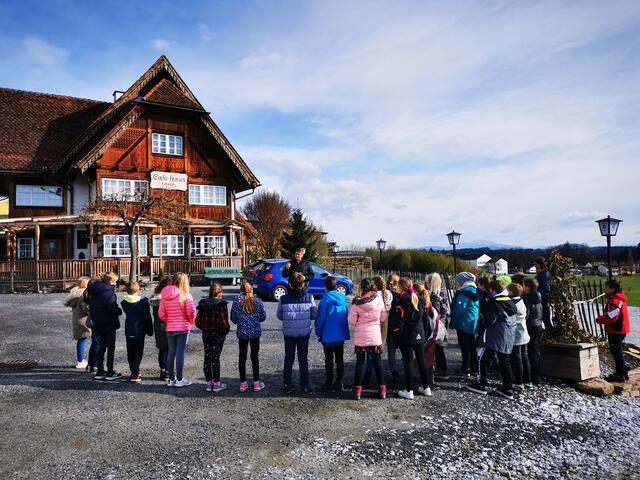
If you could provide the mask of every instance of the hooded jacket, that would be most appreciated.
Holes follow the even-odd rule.
[[[596,323],[604,324],[606,333],[611,334],[626,334],[630,333],[630,324],[629,319],[627,298],[624,292],[620,291],[610,296],[607,294],[607,302],[606,313],[596,319]]]
[[[136,295],[126,295],[121,303],[121,307],[126,316],[125,323],[125,334],[127,338],[143,339],[145,335],[149,336],[153,335],[153,325],[151,315],[149,302],[147,298]]]
[[[94,335],[101,335],[118,330],[120,327],[119,316],[123,313],[118,304],[114,286],[104,282],[100,281],[89,284],[86,290],[85,300],[89,306],[91,321],[93,326],[92,331]]]
[[[256,308],[256,312],[252,313],[245,312],[243,308],[245,295],[241,294],[234,299],[231,311],[231,321],[237,325],[237,338],[247,340],[261,337],[262,332],[261,325],[266,319],[266,312],[264,304],[260,298],[253,296]]]
[[[91,336],[91,329],[86,326],[86,322],[88,317],[88,306],[84,301],[84,296],[85,288],[74,287],[64,301],[64,305],[72,309],[72,328],[73,338],[77,340]]]
[[[312,295],[307,293],[306,289],[292,290],[280,298],[277,309],[276,315],[283,323],[283,333],[285,337],[305,337],[310,335],[311,331],[311,321],[317,317],[317,307]]]
[[[367,295],[355,297],[348,315],[348,323],[353,326],[353,344],[358,347],[382,346],[381,324],[385,322],[387,318],[387,312],[383,301],[374,291]]]
[[[229,332],[230,328],[228,310],[228,302],[220,298],[204,298],[199,301],[197,308],[197,312],[195,324],[201,331],[213,331],[225,335]]]
[[[527,329],[530,333],[538,332],[544,329],[542,303],[542,299],[541,294],[537,291],[533,291],[521,295],[527,309],[526,319]]]
[[[183,304],[180,303],[178,286],[173,285],[169,285],[161,290],[161,299],[158,313],[160,318],[165,324],[167,333],[176,332],[188,332],[192,329],[195,322],[196,312],[192,296],[188,293]]]
[[[319,303],[317,317],[315,321],[315,332],[320,342],[325,346],[329,346],[341,344],[346,340],[350,339],[348,319],[348,311],[345,295],[335,290],[325,292]]]
[[[515,337],[517,308],[514,302],[510,299],[505,291],[500,294],[492,296],[488,303],[484,320],[486,329],[484,333],[484,340],[480,342],[480,346],[505,354],[511,354],[514,344]]]
[[[472,282],[466,282],[455,294],[451,303],[451,317],[450,328],[462,331],[469,334],[478,334],[479,304],[479,298],[476,285]]]
[[[515,303],[517,311],[516,314],[516,328],[514,341],[514,345],[517,346],[528,344],[530,340],[530,337],[527,328],[526,321],[527,309],[525,304],[521,297],[512,297],[512,301]]]
[[[412,298],[410,292],[403,292],[399,297],[397,306],[395,308],[394,316],[399,320],[400,330],[395,332],[396,338],[396,342],[401,346],[408,346],[424,344],[426,341],[426,333],[424,329],[423,317],[425,313],[425,309],[423,300],[419,298],[418,311],[413,307]]]

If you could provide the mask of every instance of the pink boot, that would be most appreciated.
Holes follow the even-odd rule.
[[[387,388],[386,390],[386,385],[379,385],[378,390],[379,395],[381,399],[386,399],[386,394]]]
[[[353,387],[353,393],[355,400],[360,400],[363,388],[361,385],[357,385]]]

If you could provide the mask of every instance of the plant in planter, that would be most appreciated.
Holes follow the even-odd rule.
[[[571,261],[554,250],[548,257],[550,287],[549,298],[550,307],[553,313],[553,327],[545,331],[540,367],[542,375],[579,381],[595,377],[600,375],[598,347],[593,336],[581,328],[576,316],[575,305],[575,296],[571,287],[576,280],[571,273]]]

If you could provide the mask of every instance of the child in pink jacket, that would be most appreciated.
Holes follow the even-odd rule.
[[[375,286],[371,279],[365,278],[360,283],[361,295],[355,298],[348,316],[349,324],[353,326],[353,341],[357,358],[355,374],[355,384],[353,388],[354,396],[358,401],[361,397],[366,353],[371,355],[378,384],[378,390],[380,398],[386,398],[386,388],[381,358],[382,350],[381,324],[387,320],[387,312],[383,301],[376,291]]]
[[[196,310],[192,297],[189,291],[189,284],[187,275],[183,273],[176,273],[172,280],[172,284],[165,287],[161,292],[161,299],[158,314],[161,321],[165,323],[168,342],[167,364],[169,377],[167,387],[182,387],[191,385],[191,381],[183,377],[184,361],[189,333],[195,324]]]

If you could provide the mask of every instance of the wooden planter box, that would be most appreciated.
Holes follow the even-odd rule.
[[[581,343],[579,344],[550,344],[542,346],[540,365],[541,376],[560,378],[575,381],[580,381],[600,376],[599,358],[597,345],[588,343]]]

